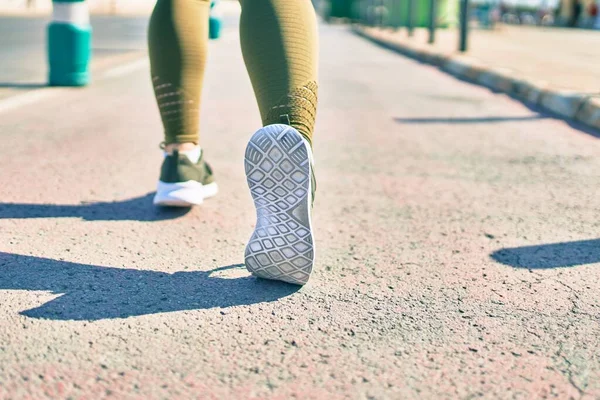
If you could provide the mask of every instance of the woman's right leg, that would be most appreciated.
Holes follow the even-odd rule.
[[[311,274],[315,256],[311,217],[312,200],[315,189],[311,145],[317,106],[317,28],[315,11],[310,0],[242,0],[242,12],[240,26],[241,44],[244,58],[254,90],[264,126],[253,135],[248,144],[245,157],[245,166],[248,184],[257,210],[257,221],[255,230],[246,248],[245,259],[246,267],[254,274],[264,278],[284,281],[301,285],[307,282]]]
[[[242,10],[240,25],[241,45],[245,63],[252,83],[264,126],[289,121],[289,125],[293,127],[311,143],[317,110],[318,72],[318,39],[316,15],[312,2],[308,0],[241,0]]]

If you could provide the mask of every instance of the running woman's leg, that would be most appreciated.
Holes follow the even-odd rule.
[[[252,136],[246,150],[245,163],[248,184],[257,210],[257,224],[245,251],[245,262],[248,269],[257,276],[299,284],[306,284],[312,271],[315,256],[311,217],[312,201],[315,189],[311,145],[317,107],[317,58],[318,54],[316,16],[311,0],[243,0],[240,30],[242,48],[245,62],[254,88],[264,127]]]
[[[163,122],[165,138],[165,157],[154,202],[159,205],[176,206],[189,206],[201,203],[203,199],[216,194],[217,188],[210,169],[206,164],[199,145],[199,123],[200,101],[207,53],[210,0],[157,0],[150,22],[148,36],[151,71],[151,77],[160,114]]]
[[[245,62],[255,93],[264,126],[279,123],[289,118],[290,125],[299,131],[307,140],[311,141],[315,122],[317,101],[318,37],[315,10],[310,0],[241,0],[242,10],[240,25],[241,45]]]

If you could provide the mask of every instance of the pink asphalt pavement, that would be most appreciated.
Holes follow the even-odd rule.
[[[202,118],[202,142],[220,185],[220,194],[189,212],[158,212],[150,204],[161,159],[161,129],[146,68],[100,80],[87,89],[67,91],[0,115],[0,399],[84,398],[167,399],[186,398],[361,399],[528,398],[589,399],[600,398],[600,139],[592,132],[584,132],[513,101],[377,47],[340,27],[322,26],[321,102],[315,145],[318,186],[314,214],[318,258],[312,278],[305,288],[251,278],[240,263],[256,217],[245,181],[243,159],[247,141],[260,123],[235,32],[212,44]]]

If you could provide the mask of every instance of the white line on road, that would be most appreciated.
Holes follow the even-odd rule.
[[[38,101],[52,97],[66,90],[63,89],[55,88],[49,88],[47,89],[40,89],[28,92],[18,95],[10,97],[0,101],[0,113],[10,111],[23,106],[32,104]]]
[[[149,67],[149,59],[146,57],[134,61],[108,70],[101,76],[104,78],[113,78],[122,76],[141,69]]]
[[[31,91],[21,94],[13,96],[0,100],[0,114],[6,112],[50,98],[62,93],[66,93],[70,90],[67,88],[44,88]],[[101,79],[107,79],[120,77],[140,69],[147,68],[149,65],[148,57],[145,57],[129,63],[110,69],[101,75]]]

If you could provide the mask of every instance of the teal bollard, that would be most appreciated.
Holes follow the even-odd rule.
[[[90,80],[89,66],[91,55],[91,44],[92,30],[89,20],[89,12],[87,4],[84,0],[53,0],[52,20],[47,29],[47,41],[49,72],[49,86],[86,86]]]
[[[222,26],[222,19],[216,7],[218,1],[211,1],[211,7],[209,19],[209,38],[214,40],[219,38],[221,34]]]

